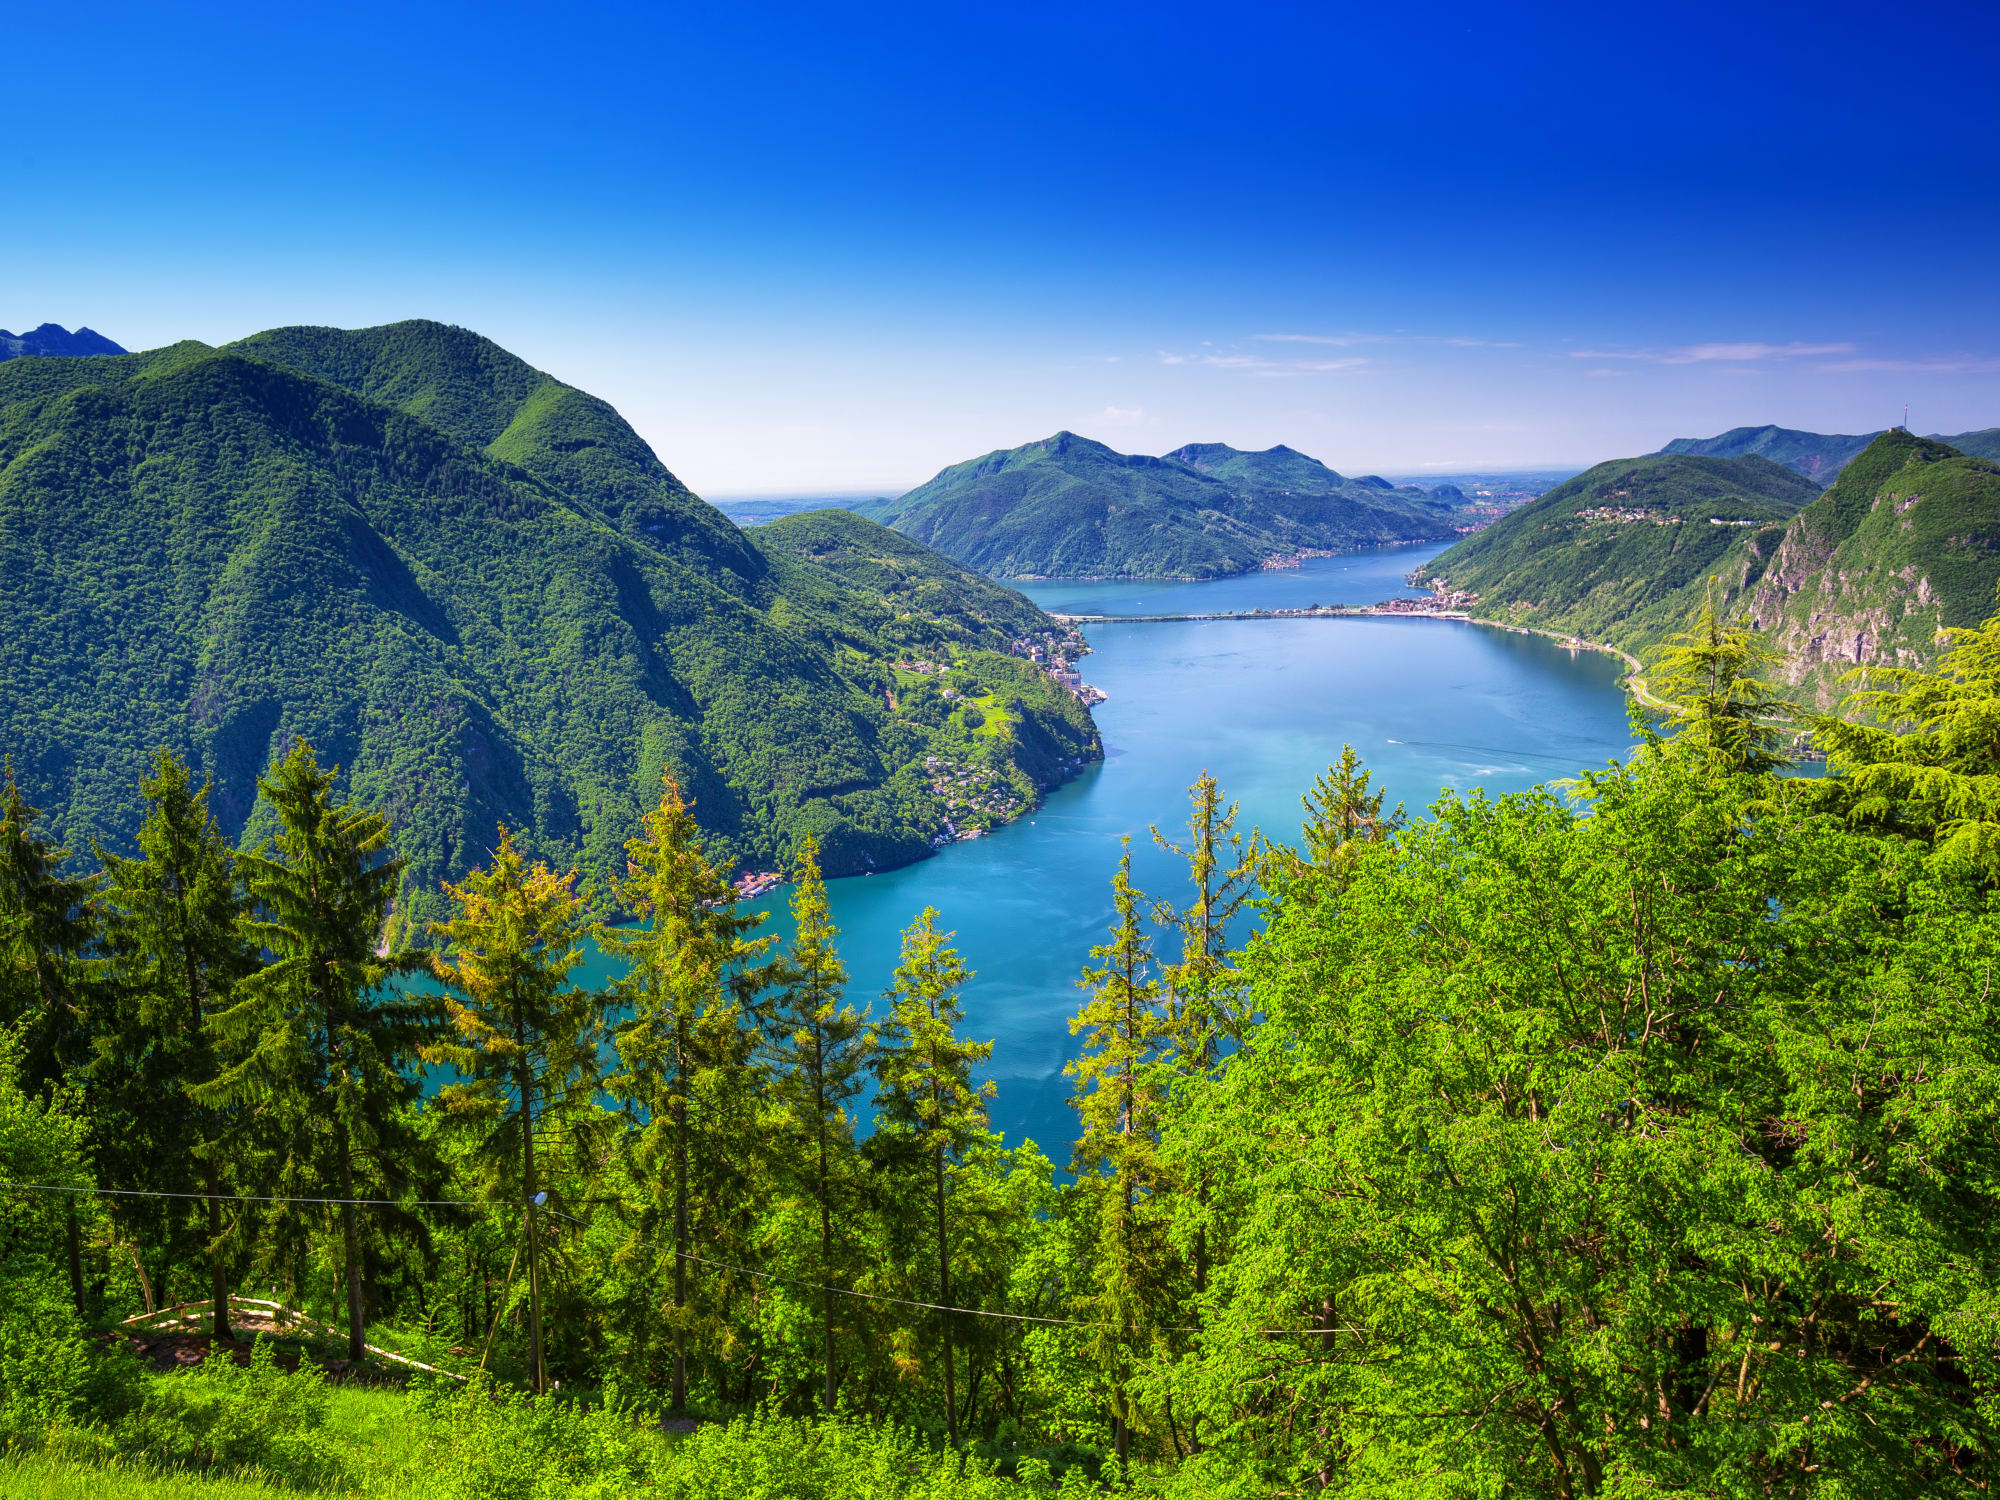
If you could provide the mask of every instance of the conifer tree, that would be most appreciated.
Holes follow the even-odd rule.
[[[98,881],[92,877],[69,877],[61,873],[70,851],[41,839],[32,829],[41,814],[21,797],[10,760],[4,767],[4,786],[0,786],[0,1025],[18,1028],[24,1043],[19,1077],[29,1094],[41,1094],[84,1063],[87,1058],[92,954],[98,940],[93,902]],[[65,1230],[72,1297],[78,1312],[83,1310],[84,1292],[77,1211],[73,1200],[65,1206]]]
[[[636,1145],[653,1181],[667,1171],[673,1231],[673,1410],[686,1409],[692,1198],[698,1184],[716,1193],[728,1157],[741,1145],[754,1046],[747,1008],[767,975],[755,962],[774,940],[750,938],[763,914],[740,912],[725,870],[708,860],[692,805],[669,772],[659,805],[645,818],[642,835],[626,844],[630,872],[617,888],[621,903],[642,918],[637,929],[597,928],[602,949],[631,963],[617,993],[632,1014],[617,1032],[621,1070],[611,1083],[615,1093],[644,1107],[648,1117]]]
[[[0,1024],[20,1027],[24,1040],[21,1081],[27,1092],[38,1093],[86,1063],[92,955],[99,937],[93,904],[99,881],[94,877],[62,874],[70,851],[46,841],[33,830],[42,813],[23,799],[9,761],[0,788]]]
[[[1308,885],[1316,889],[1344,889],[1362,847],[1391,838],[1407,822],[1402,805],[1385,814],[1386,788],[1371,788],[1371,777],[1351,744],[1343,746],[1340,759],[1319,776],[1302,799],[1306,814],[1304,826],[1305,863]]]
[[[853,1121],[846,1108],[859,1091],[875,1040],[862,1013],[844,1002],[847,973],[834,945],[839,932],[832,922],[814,840],[808,837],[798,856],[796,889],[791,904],[796,934],[776,969],[776,1004],[771,1026],[772,1086],[781,1126],[794,1152],[793,1172],[812,1201],[818,1219],[819,1279],[822,1286],[823,1410],[835,1410],[837,1387],[834,1348],[835,1216],[841,1175],[853,1148]]]
[[[569,974],[581,960],[586,924],[585,905],[575,892],[576,872],[558,875],[539,861],[530,866],[504,825],[490,863],[444,889],[459,911],[430,931],[449,946],[432,964],[446,990],[446,1032],[421,1050],[426,1061],[451,1065],[460,1076],[439,1090],[439,1101],[454,1117],[492,1127],[483,1144],[490,1160],[517,1162],[526,1223],[531,1381],[538,1391],[548,1388],[542,1322],[536,1138],[541,1117],[579,1094],[587,1101],[599,1080],[598,1051],[602,1004],[596,992],[568,985]]]
[[[237,1003],[215,1019],[215,1030],[242,1055],[194,1096],[201,1102],[252,1105],[267,1113],[284,1142],[278,1177],[279,1195],[339,1197],[349,1360],[362,1360],[364,1318],[360,1175],[365,1172],[384,1199],[400,1195],[429,1156],[405,1115],[419,1091],[412,1068],[437,1025],[436,1003],[390,989],[390,980],[414,966],[407,956],[377,951],[402,867],[388,852],[388,827],[381,815],[334,800],[334,772],[321,769],[311,746],[301,740],[260,787],[279,819],[274,846],[239,855],[239,867],[254,911],[241,930],[268,957],[264,966],[237,985]],[[290,1229],[298,1221],[283,1215],[279,1226]]]
[[[1178,931],[1181,947],[1180,961],[1163,966],[1162,976],[1169,999],[1174,1069],[1183,1077],[1200,1078],[1212,1075],[1226,1046],[1241,1040],[1246,1020],[1242,1004],[1242,982],[1229,958],[1230,927],[1254,893],[1261,860],[1254,831],[1247,841],[1235,832],[1237,804],[1224,805],[1218,779],[1204,769],[1191,788],[1187,845],[1171,843],[1155,825],[1152,831],[1156,844],[1186,860],[1194,892],[1183,908],[1160,902],[1156,915],[1162,923]],[[1206,1291],[1211,1258],[1208,1219],[1209,1196],[1207,1175],[1201,1172],[1194,1183],[1192,1286],[1197,1299]]]
[[[1784,696],[1758,676],[1783,659],[1746,626],[1726,626],[1712,591],[1685,630],[1671,638],[1655,670],[1653,684],[1659,696],[1674,705],[1668,721],[1674,732],[1671,741],[1685,753],[1694,753],[1714,775],[1764,774],[1789,763],[1777,749],[1782,737],[1778,725],[1792,715]]]
[[[973,977],[949,942],[951,934],[937,930],[935,909],[927,907],[902,935],[901,959],[888,994],[892,1007],[873,1066],[881,1087],[876,1101],[882,1130],[898,1135],[927,1161],[931,1172],[940,1305],[953,1305],[951,1230],[948,1220],[949,1184],[968,1151],[986,1137],[993,1083],[975,1083],[972,1069],[990,1058],[994,1043],[961,1041],[956,1032],[964,1017],[960,991]],[[943,1361],[947,1438],[955,1445],[958,1440],[952,1315],[943,1314]]]
[[[1158,1065],[1171,1036],[1141,915],[1143,896],[1131,883],[1129,839],[1113,881],[1115,915],[1109,941],[1094,948],[1080,982],[1090,995],[1071,1023],[1072,1034],[1086,1034],[1083,1054],[1064,1069],[1075,1082],[1071,1100],[1080,1117],[1080,1132],[1071,1160],[1080,1184],[1099,1193],[1099,1235],[1090,1274],[1095,1284],[1091,1308],[1099,1324],[1098,1358],[1111,1371],[1114,1441],[1121,1461],[1129,1454],[1131,1408],[1125,1391],[1131,1349],[1154,1317],[1169,1274],[1169,1255],[1156,1204],[1167,1184],[1159,1149],[1163,1096]]]
[[[1909,835],[1932,842],[1947,859],[1980,867],[1990,874],[2000,869],[2000,614],[1974,628],[1947,630],[1945,648],[1934,668],[1863,668],[1847,676],[1858,687],[1843,703],[1841,716],[1815,719],[1813,728],[1835,774],[1813,790],[1860,826]]]
[[[117,1111],[119,1141],[105,1141],[99,1155],[144,1163],[145,1186],[198,1186],[205,1197],[206,1243],[215,1338],[229,1339],[229,1256],[223,1222],[224,1177],[241,1123],[235,1112],[195,1101],[222,1069],[212,1022],[233,1005],[235,988],[256,966],[256,956],[239,931],[246,908],[237,883],[232,851],[209,811],[210,784],[195,785],[189,767],[165,750],[139,788],[149,807],[137,835],[139,858],[124,858],[101,851],[116,1003],[110,1025],[98,1040],[94,1071],[123,1107]]]

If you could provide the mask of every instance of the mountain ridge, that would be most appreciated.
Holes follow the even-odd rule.
[[[57,324],[45,323],[19,336],[0,328],[0,361],[21,357],[85,357],[103,355],[121,355],[130,352],[86,326],[80,326],[73,333]]]
[[[1307,551],[1430,539],[1451,533],[1450,508],[1417,489],[1398,490],[1384,481],[1354,482],[1320,462],[1283,445],[1255,452],[1217,443],[1190,443],[1161,456],[1126,454],[1065,429],[1039,441],[988,453],[952,466],[902,496],[860,505],[856,510],[994,577],[1219,577]]]
[[[1006,654],[1013,639],[1063,633],[1030,602],[858,518],[846,546],[895,556],[905,584],[865,591],[796,549],[767,550],[689,495],[690,526],[664,537],[633,524],[685,493],[606,406],[545,397],[600,424],[591,448],[562,452],[530,411],[541,385],[493,385],[518,441],[504,458],[401,408],[275,359],[280,340],[214,348],[190,342],[133,356],[0,363],[0,680],[0,736],[28,795],[71,847],[129,842],[139,773],[163,744],[216,778],[215,810],[232,838],[258,840],[255,780],[294,739],[311,739],[356,796],[387,811],[409,864],[400,911],[414,924],[438,906],[438,884],[480,859],[503,821],[542,856],[600,871],[622,869],[622,847],[671,768],[723,854],[759,868],[778,866],[807,834],[820,839],[831,873],[886,868],[927,854],[945,823],[922,766],[926,755],[979,756],[1024,798],[1099,751],[1087,713],[1051,677]],[[915,651],[1002,685],[1018,735],[972,734],[954,718],[918,723],[896,713],[897,660]],[[473,364],[438,358],[433,324],[312,339],[359,386],[382,350],[431,374],[430,410],[479,437],[462,412],[481,406]],[[564,486],[601,472],[605,487],[580,493]]]

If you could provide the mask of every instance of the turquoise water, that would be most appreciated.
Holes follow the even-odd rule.
[[[1060,1067],[1076,1051],[1067,1026],[1079,1000],[1075,977],[1110,920],[1109,882],[1124,835],[1133,838],[1136,881],[1151,894],[1179,898],[1186,871],[1152,847],[1147,827],[1185,822],[1187,785],[1208,768],[1241,805],[1241,825],[1296,839],[1301,791],[1351,741],[1392,794],[1417,812],[1446,787],[1514,791],[1623,754],[1629,743],[1615,660],[1592,652],[1574,655],[1545,639],[1447,621],[1387,618],[1093,624],[1084,675],[1111,695],[1096,711],[1107,759],[1050,796],[1034,816],[903,870],[833,882],[830,896],[857,1003],[879,996],[895,964],[900,930],[927,904],[937,908],[976,976],[965,997],[971,1034],[994,1038],[995,1122],[1013,1141],[1031,1135],[1062,1165],[1074,1130]],[[1038,603],[1092,613],[1160,609],[1163,594],[1177,611],[1376,601],[1393,593],[1402,573],[1436,548],[1317,561],[1311,569],[1193,585],[1048,583],[1028,586]],[[782,895],[758,904],[778,914],[769,930],[784,931]]]

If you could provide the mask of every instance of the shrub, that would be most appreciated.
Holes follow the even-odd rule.
[[[155,1466],[239,1473],[254,1472],[278,1484],[301,1489],[333,1485],[341,1478],[342,1463],[325,1429],[332,1402],[332,1389],[317,1369],[304,1362],[291,1373],[276,1364],[271,1346],[260,1337],[246,1366],[237,1364],[226,1351],[215,1350],[199,1367],[155,1380],[140,1409],[117,1432],[120,1449]]]

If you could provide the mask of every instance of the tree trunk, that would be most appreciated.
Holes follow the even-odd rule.
[[[80,1317],[85,1311],[85,1297],[81,1263],[80,1236],[75,1204],[75,1194],[65,1194],[66,1209],[65,1232],[67,1256],[74,1308]]]
[[[683,1019],[678,1025],[675,1113],[675,1265],[674,1269],[675,1347],[672,1382],[672,1410],[679,1414],[686,1409],[686,1329],[688,1226],[688,1128],[686,1086],[686,1023]]]
[[[341,1189],[343,1198],[342,1211],[348,1327],[348,1358],[351,1364],[360,1365],[365,1355],[358,1205],[351,1200],[355,1198],[351,1148],[345,1125],[340,1125],[338,1132]]]
[[[537,1184],[533,1146],[532,1081],[524,1069],[518,1078],[522,1112],[524,1185],[527,1204],[528,1267],[530,1296],[529,1321],[530,1345],[530,1381],[537,1394],[545,1393],[546,1385],[539,1283]]]
[[[947,1236],[944,1147],[940,1144],[935,1153],[935,1203],[939,1258],[940,1302],[948,1308],[952,1303],[949,1244]],[[958,1442],[958,1422],[956,1404],[952,1313],[942,1313],[944,1334],[943,1342],[945,1398],[948,1440],[955,1447]]]
[[[822,1126],[819,1148],[819,1201],[821,1225],[821,1261],[823,1290],[824,1412],[830,1416],[835,1408],[834,1342],[833,1333],[833,1292],[831,1286],[831,1235],[825,1140]]]
[[[208,1184],[209,1260],[212,1306],[212,1339],[227,1341],[233,1340],[233,1333],[229,1322],[228,1277],[221,1245],[221,1210],[218,1185],[211,1171]]]

